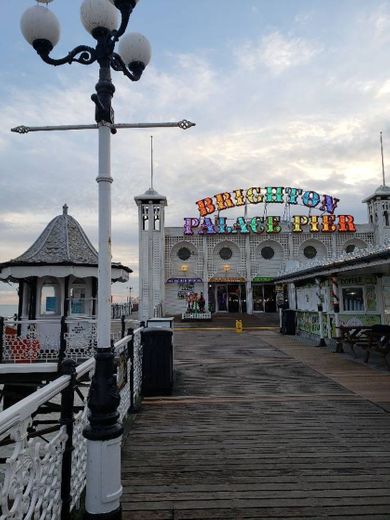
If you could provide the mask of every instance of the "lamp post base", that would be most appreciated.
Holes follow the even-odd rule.
[[[114,355],[111,348],[97,350],[96,357],[95,373],[92,380],[88,403],[90,411],[89,424],[84,431],[84,435],[87,439],[87,479],[85,506],[86,512],[83,519],[97,519],[116,520],[121,518],[121,510],[120,499],[122,494],[121,475],[121,443],[123,430],[122,425],[118,422],[119,416],[117,409],[120,399],[116,381],[114,366]]]
[[[122,512],[121,508],[120,508],[115,511],[103,514],[99,513],[100,514],[93,514],[86,512],[85,512],[84,516],[84,520],[121,520],[122,518]]]

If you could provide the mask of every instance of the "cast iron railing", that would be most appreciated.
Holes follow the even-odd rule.
[[[7,363],[60,362],[67,357],[79,363],[94,355],[94,350],[96,346],[96,319],[88,317],[62,317],[61,319],[19,320],[0,318],[0,362]],[[124,337],[127,329],[132,322],[122,314],[121,318],[111,320],[111,341],[115,342]]]
[[[86,481],[86,440],[83,435],[83,430],[87,422],[88,411],[86,398],[95,363],[94,357],[77,366],[73,360],[66,359],[61,364],[62,375],[24,399],[0,413],[0,520],[20,520],[36,518],[43,520],[67,520],[70,516],[70,512],[78,506]],[[141,402],[142,360],[141,327],[126,335],[114,345],[115,355],[117,363],[117,382],[121,398],[119,410],[121,420],[125,419],[128,413],[138,408]]]

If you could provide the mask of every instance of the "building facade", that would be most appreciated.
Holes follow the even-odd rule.
[[[198,202],[199,218],[185,218],[183,227],[164,227],[167,199],[151,189],[135,199],[139,209],[140,293],[141,317],[146,319],[160,312],[166,315],[181,315],[187,308],[189,295],[202,293],[211,312],[242,313],[275,312],[280,301],[274,281],[286,268],[297,269],[312,262],[324,261],[385,243],[390,237],[390,188],[381,185],[375,193],[363,201],[367,205],[368,223],[355,225],[351,215],[335,215],[336,200],[324,194],[323,199],[315,191],[304,192],[295,188],[253,188],[218,195]],[[233,224],[219,212],[212,216],[213,208],[228,209],[234,205],[244,207],[244,200],[253,204],[264,202],[265,210],[262,217],[238,217]],[[285,203],[284,208],[290,210],[298,199],[292,197],[292,190],[300,193],[304,204],[309,210],[309,216],[299,215],[291,218],[268,216],[272,203]],[[321,204],[320,212],[315,216],[311,210]],[[329,208],[329,201],[333,202],[333,208]]]

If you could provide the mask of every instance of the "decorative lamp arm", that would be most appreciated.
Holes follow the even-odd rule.
[[[97,59],[96,50],[93,48],[85,45],[81,45],[72,50],[64,58],[56,59],[50,57],[50,53],[53,48],[53,46],[50,41],[43,39],[38,39],[33,42],[33,47],[44,62],[56,66],[76,62],[84,65],[88,65],[95,62]]]
[[[112,68],[116,71],[120,71],[132,81],[137,81],[140,79],[145,68],[145,65],[141,62],[133,62],[127,67],[120,55],[116,53],[112,53],[111,64]]]

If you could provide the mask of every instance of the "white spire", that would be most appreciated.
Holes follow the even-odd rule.
[[[383,147],[382,130],[380,133],[381,157],[382,163],[382,170],[383,186],[386,186],[385,174],[384,159]]]
[[[154,190],[153,183],[154,170],[153,167],[154,167],[153,160],[153,136],[149,136],[151,137],[151,182],[150,189],[153,190]]]

